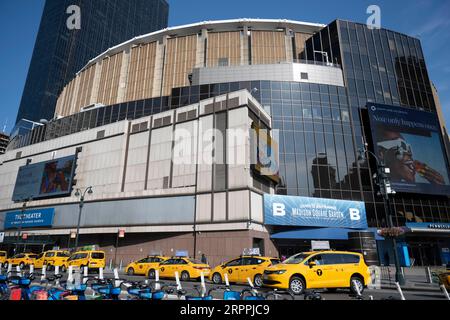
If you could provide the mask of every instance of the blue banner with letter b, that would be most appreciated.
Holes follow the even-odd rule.
[[[358,229],[368,229],[366,213],[364,202],[339,200],[315,198],[274,195],[266,195],[264,197],[264,213],[266,225],[293,226],[322,227],[332,227]]]

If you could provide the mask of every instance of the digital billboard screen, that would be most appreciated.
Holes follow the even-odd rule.
[[[67,157],[61,158],[20,167],[17,177],[12,199],[13,201],[18,202],[33,199],[47,198],[67,195],[71,193],[72,189],[72,181],[74,173],[76,157],[74,155]]]
[[[435,114],[428,112],[394,106],[375,104],[367,104],[375,154],[390,170],[390,178],[393,189],[397,192],[420,193],[443,195],[450,195],[450,183],[447,159],[444,152],[439,123]]]

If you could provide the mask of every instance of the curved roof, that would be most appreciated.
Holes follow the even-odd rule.
[[[143,43],[147,43],[161,39],[165,36],[171,37],[187,35],[199,32],[203,29],[207,29],[210,31],[232,31],[246,26],[249,28],[256,28],[259,30],[271,30],[281,28],[288,28],[297,32],[314,33],[327,25],[322,24],[283,19],[258,19],[242,18],[240,19],[206,21],[190,24],[172,27],[135,37],[127,41],[110,48],[88,62],[86,66],[81,69],[78,73],[84,70],[91,65],[106,57],[122,51],[131,46]]]

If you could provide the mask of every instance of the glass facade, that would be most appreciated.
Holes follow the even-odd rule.
[[[166,28],[168,24],[168,3],[164,0],[136,0],[124,1],[120,0],[98,1],[66,0],[46,0],[39,30],[22,98],[16,122],[25,119],[36,121],[43,119],[49,120],[53,118],[57,99],[63,88],[88,61],[107,49],[136,36]],[[66,25],[67,19],[71,16],[65,12],[70,5],[76,5],[80,7],[81,12],[81,30],[69,30]]]
[[[306,42],[304,58],[316,61],[325,61],[326,54],[335,63],[342,65],[350,110],[355,150],[362,149],[365,142],[370,143],[365,137],[369,130],[369,125],[365,106],[369,102],[373,102],[413,108],[432,112],[436,112],[436,107],[421,45],[418,39],[384,29],[368,29],[366,25],[345,21],[337,20],[316,34]],[[393,201],[394,223],[401,226],[408,222],[450,222],[450,204],[447,197],[405,194],[395,194]],[[378,221],[377,226],[384,225],[385,210],[382,199],[376,195],[377,191],[372,180],[373,173],[376,172],[376,163],[372,158],[368,163],[364,161],[356,161],[356,171],[361,180],[364,201],[368,212],[369,224],[375,226],[374,221]]]

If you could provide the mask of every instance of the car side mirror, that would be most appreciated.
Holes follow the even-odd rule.
[[[315,261],[310,261],[308,264],[310,268],[311,268],[317,265]]]
[[[223,269],[227,266],[224,264],[220,266],[222,267],[221,268]]]

